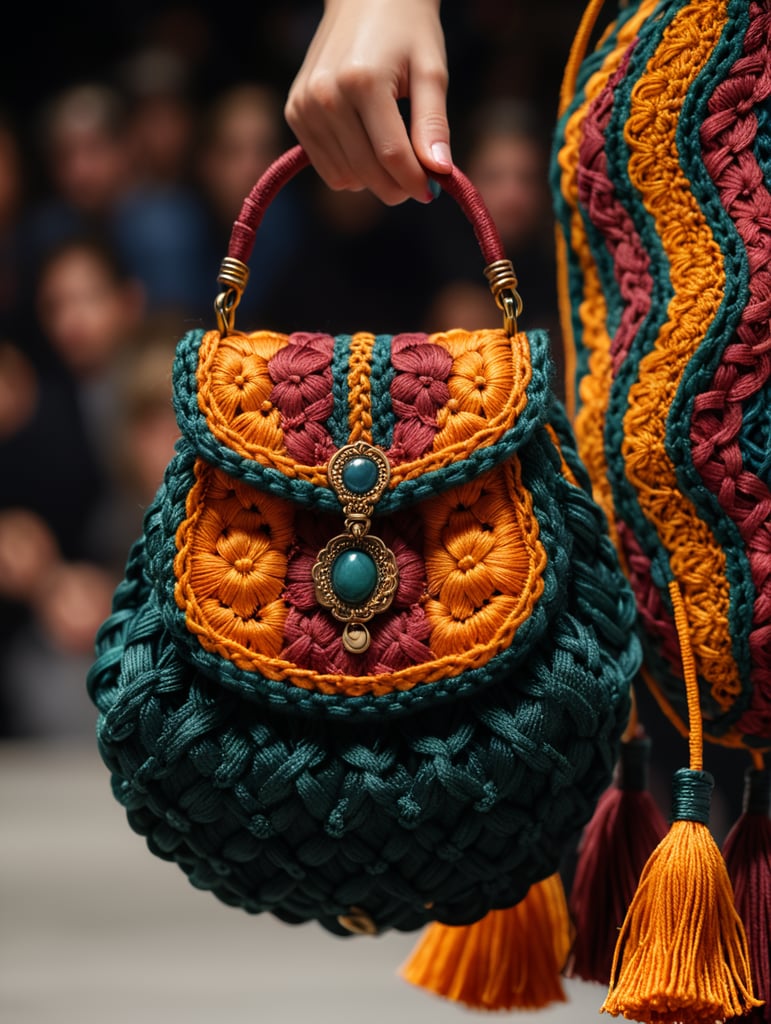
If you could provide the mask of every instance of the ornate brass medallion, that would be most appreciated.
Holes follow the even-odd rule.
[[[328,464],[328,478],[342,506],[346,532],[333,537],[319,554],[311,572],[318,602],[329,609],[334,617],[345,624],[342,641],[350,653],[362,653],[369,648],[370,635],[365,623],[390,606],[398,585],[398,572],[394,555],[381,539],[369,533],[374,507],[390,481],[390,466],[383,452],[363,442],[357,442],[339,449]]]

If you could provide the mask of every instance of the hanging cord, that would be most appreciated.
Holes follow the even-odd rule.
[[[697,674],[683,598],[676,580],[668,585],[680,649],[688,709],[690,767],[674,773],[672,796],[672,822],[670,830],[651,855],[641,875],[638,887],[619,933],[608,994],[602,1010],[648,1024],[697,1024],[739,1016],[762,1004],[753,995],[747,936],[737,911],[726,865],[708,828],[712,778],[703,768],[703,734]]]
[[[671,580],[668,587],[673,609],[674,618],[679,644],[687,702],[689,726],[689,765],[691,770],[700,772],[703,768],[703,732],[697,674],[683,599],[677,581]]]
[[[589,0],[573,40],[564,70],[559,99],[558,115],[562,116],[574,97],[578,72],[585,58],[591,37],[601,10],[604,5],[605,0]]]

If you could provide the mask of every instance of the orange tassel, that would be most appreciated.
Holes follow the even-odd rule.
[[[703,817],[694,817],[708,812],[712,780],[708,773],[682,769],[675,774],[675,819],[668,833],[650,857],[621,930],[611,973],[610,990],[601,1010],[651,1024],[709,1024],[743,1014],[760,1003],[752,995],[749,957],[744,929],[735,908],[730,880],[723,860]]]
[[[609,991],[601,1010],[647,1024],[710,1024],[744,1014],[761,1003],[753,996],[747,939],[738,913],[725,863],[708,828],[709,808],[713,779],[702,769],[702,734],[698,684],[683,603],[677,584],[672,582],[670,591],[682,657],[689,713],[690,768],[676,771],[673,786],[673,822],[669,831],[648,860],[623,925],[614,956]]]
[[[555,874],[531,887],[523,900],[512,908],[490,911],[482,920],[467,926],[450,926],[439,923],[431,924],[400,973],[405,980],[435,994],[477,1010],[539,1009],[554,1002],[567,1001],[560,975],[571,943],[570,924],[563,884],[559,875]]]
[[[569,901],[576,935],[566,974],[608,985],[619,930],[633,897],[647,859],[666,833],[668,825],[647,787],[650,741],[641,734],[623,743],[614,782],[602,796],[591,820],[584,831],[578,851],[578,858]]]

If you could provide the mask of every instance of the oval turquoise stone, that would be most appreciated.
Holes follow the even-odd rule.
[[[336,596],[346,604],[357,606],[366,601],[371,595],[377,583],[378,574],[375,562],[366,552],[354,548],[343,552],[335,558],[331,571],[331,585]]]
[[[356,456],[348,461],[342,469],[342,480],[345,487],[354,494],[366,494],[375,487],[379,477],[378,467],[374,460],[365,456]]]

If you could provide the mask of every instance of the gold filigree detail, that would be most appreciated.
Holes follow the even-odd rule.
[[[369,533],[374,507],[389,483],[391,466],[383,452],[364,442],[359,441],[338,450],[330,460],[328,467],[328,479],[342,506],[346,532],[333,537],[320,552],[311,571],[318,603],[330,610],[334,617],[345,624],[342,641],[349,653],[363,653],[370,646],[370,635],[365,623],[391,605],[398,586],[398,571],[394,554],[381,539]],[[336,566],[346,553],[358,554],[364,569],[375,569],[371,588],[367,589],[365,580],[364,591],[360,597],[353,595],[347,599],[339,583],[335,585]],[[359,487],[350,470],[364,470],[364,483]],[[357,573],[355,557],[350,572]],[[375,476],[370,484],[367,479],[369,475]]]

